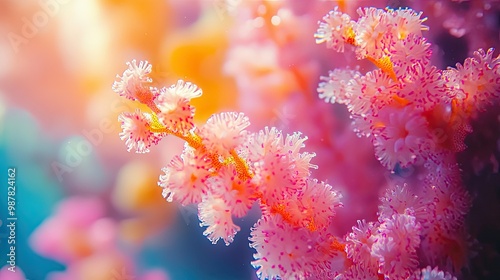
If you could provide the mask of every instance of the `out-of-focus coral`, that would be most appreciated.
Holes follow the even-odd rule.
[[[120,239],[119,222],[107,217],[107,210],[102,201],[96,198],[72,197],[62,202],[58,207],[55,214],[45,221],[31,236],[30,242],[32,246],[39,254],[58,261],[66,265],[67,269],[63,272],[52,272],[47,278],[56,280],[71,279],[127,279],[131,277],[137,278],[136,266],[128,254],[120,249],[119,244]],[[167,279],[166,273],[158,270],[144,275],[144,279]]]
[[[22,270],[18,267],[13,268],[8,265],[7,265],[0,269],[0,279],[13,280],[26,280],[26,278]],[[8,268],[10,267],[11,269]]]
[[[100,250],[106,250],[114,246],[114,242],[117,230],[115,222],[104,217],[105,213],[104,205],[99,200],[90,198],[73,198],[62,202],[57,210],[57,214],[53,216],[37,229],[31,240],[33,248],[41,254],[64,263],[70,263],[82,259],[91,255]]]
[[[210,1],[200,1],[200,4],[208,4],[209,6],[198,17],[194,23],[167,36],[162,44],[159,64],[169,71],[168,79],[163,81],[173,82],[178,79],[189,79],[204,89],[205,95],[209,97],[210,102],[202,102],[197,100],[193,100],[193,104],[198,108],[198,113],[196,117],[200,121],[205,120],[212,112],[217,110],[234,108],[237,95],[220,93],[237,92],[233,79],[224,74],[221,70],[228,47],[227,27],[232,23],[224,21],[218,16],[216,7],[210,5]],[[156,79],[157,83],[161,80]]]
[[[414,9],[423,11],[428,18],[427,24],[432,27],[427,37],[436,44],[434,49],[438,55],[434,56],[434,63],[441,67],[452,66],[457,62],[464,59],[475,51],[481,48],[486,49],[492,46],[497,46],[500,41],[498,34],[498,15],[500,8],[497,1],[485,0],[474,1],[448,0],[441,0],[439,1],[411,1],[411,5]]]
[[[161,191],[157,187],[157,175],[150,164],[138,161],[133,161],[122,167],[118,174],[117,181],[111,197],[112,205],[126,218],[120,221],[119,229],[122,239],[137,246],[143,243],[146,238],[159,232],[172,223],[173,207],[166,205],[160,195]],[[141,173],[141,177],[136,175]]]

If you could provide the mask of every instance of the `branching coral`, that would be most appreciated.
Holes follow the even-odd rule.
[[[328,77],[322,77],[318,89],[319,97],[327,102],[345,104],[352,117],[354,129],[360,136],[370,137],[375,148],[375,153],[382,165],[394,172],[406,168],[420,168],[420,179],[405,187],[398,186],[388,191],[382,199],[378,221],[370,227],[370,235],[361,243],[351,236],[348,241],[357,244],[364,244],[365,256],[379,259],[375,261],[369,259],[361,264],[354,262],[355,269],[343,273],[348,278],[364,269],[391,279],[403,279],[409,277],[447,279],[452,276],[426,268],[416,274],[412,272],[420,265],[436,266],[458,275],[466,260],[467,242],[463,234],[464,219],[472,201],[460,181],[460,171],[455,160],[455,153],[465,149],[464,137],[471,132],[469,121],[499,99],[500,81],[499,57],[493,57],[493,49],[475,51],[474,57],[466,59],[463,65],[442,70],[430,64],[431,48],[421,32],[429,29],[422,24],[421,14],[409,9],[388,9],[360,8],[358,21],[339,20],[348,17],[336,9],[325,16],[316,33],[317,43],[324,43],[336,51],[345,51],[339,45],[348,43],[358,59],[367,59],[374,63],[375,69],[364,73],[348,69],[336,69],[330,72]],[[346,245],[350,255],[359,257],[352,248],[359,247]],[[334,31],[345,29],[348,23],[349,36]],[[411,226],[411,233],[404,229],[403,224]],[[406,223],[398,223],[399,219],[406,219]],[[360,228],[353,228],[354,232],[359,232]],[[397,240],[404,236],[406,240]]]
[[[336,8],[323,18],[315,35],[317,43],[323,43],[338,52],[351,51],[357,59],[365,59],[373,63],[374,69],[363,73],[357,68],[332,70],[327,77],[320,77],[319,97],[328,102],[346,105],[352,119],[354,130],[359,136],[371,138],[376,156],[382,165],[394,173],[409,168],[418,168],[418,179],[406,182],[390,184],[380,200],[378,219],[374,221],[361,221],[343,236],[334,235],[336,209],[342,206],[340,193],[324,182],[311,178],[310,170],[317,167],[310,162],[316,154],[302,151],[306,138],[299,132],[286,135],[277,128],[267,127],[257,132],[248,131],[250,120],[241,112],[227,112],[215,114],[199,127],[193,122],[195,110],[189,100],[201,96],[201,89],[191,83],[180,81],[168,88],[150,87],[151,65],[145,61],[128,63],[128,68],[113,86],[113,90],[120,95],[144,104],[149,112],[123,113],[119,118],[123,130],[120,136],[130,150],[144,153],[169,134],[187,141],[184,150],[169,162],[158,180],[167,201],[176,201],[184,205],[198,203],[198,215],[205,234],[213,244],[221,240],[228,246],[241,227],[234,223],[233,217],[244,217],[255,203],[261,208],[262,216],[252,229],[249,245],[256,250],[254,266],[260,279],[453,279],[466,263],[467,239],[464,229],[464,219],[472,200],[460,181],[460,170],[455,160],[455,153],[465,148],[464,139],[470,131],[469,120],[500,97],[500,58],[493,58],[493,50],[479,50],[455,68],[441,70],[431,64],[431,46],[423,36],[425,17],[410,9],[393,9],[359,8],[356,21]]]
[[[114,91],[123,96],[144,103],[151,112],[122,113],[119,117],[123,131],[120,135],[130,150],[140,153],[149,152],[149,148],[168,135],[173,135],[187,141],[182,154],[175,156],[163,170],[164,174],[160,176],[159,184],[163,189],[163,195],[169,201],[177,201],[184,205],[198,203],[200,225],[207,227],[204,233],[213,244],[222,239],[229,246],[240,227],[234,223],[233,217],[242,217],[246,215],[254,203],[258,203],[262,211],[262,216],[252,231],[251,246],[257,250],[254,266],[259,267],[259,275],[272,278],[281,277],[308,277],[323,271],[329,261],[329,256],[338,252],[330,248],[333,238],[328,231],[335,215],[335,209],[342,206],[340,200],[342,196],[329,185],[310,177],[310,168],[318,168],[310,162],[314,154],[301,151],[307,138],[298,133],[286,135],[276,128],[267,127],[256,133],[248,131],[249,119],[242,113],[231,112],[215,114],[199,127],[193,124],[194,108],[189,104],[190,99],[201,95],[201,90],[194,85],[181,81],[169,88],[148,87],[149,78],[145,78],[151,68],[147,62],[131,61],[127,70],[113,86]]]

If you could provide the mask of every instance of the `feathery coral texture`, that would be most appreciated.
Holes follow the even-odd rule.
[[[472,200],[460,181],[460,171],[453,155],[465,147],[464,138],[470,131],[469,120],[500,97],[500,57],[493,58],[493,50],[479,50],[455,68],[441,70],[431,64],[431,46],[423,36],[423,31],[429,30],[421,13],[408,9],[359,8],[357,21],[335,8],[323,18],[315,35],[316,41],[338,52],[350,52],[358,59],[365,59],[373,63],[375,69],[363,72],[359,68],[335,69],[319,79],[318,96],[327,102],[345,105],[353,120],[353,130],[361,137],[368,137],[374,145],[375,154],[381,164],[394,173],[413,168],[418,174],[417,179],[400,182],[390,182],[380,200],[378,219],[374,221],[361,221],[341,237],[335,230],[335,215],[343,196],[329,184],[311,177],[314,153],[303,151],[307,137],[298,132],[287,135],[275,127],[265,127],[256,133],[248,130],[250,119],[241,112],[224,112],[215,114],[199,127],[193,122],[195,110],[189,100],[201,96],[201,89],[188,82],[180,81],[168,88],[149,87],[151,66],[148,62],[130,62],[124,73],[113,86],[113,90],[120,95],[146,105],[150,112],[123,113],[119,118],[123,130],[120,134],[128,149],[143,153],[168,134],[186,140],[185,149],[168,163],[158,181],[168,202],[176,201],[183,205],[198,204],[199,226],[206,227],[204,234],[213,244],[221,240],[228,246],[240,229],[233,217],[244,217],[256,203],[263,214],[251,230],[250,245],[255,251],[253,264],[260,279],[455,279],[466,262],[467,240],[463,222]]]
[[[274,127],[267,127],[257,132],[247,131],[250,121],[243,113],[227,112],[215,114],[199,127],[193,124],[194,109],[189,100],[202,94],[195,85],[182,81],[168,88],[157,89],[152,87],[148,89],[132,77],[140,77],[140,81],[149,79],[143,75],[145,62],[140,62],[141,67],[129,67],[115,87],[118,94],[125,95],[117,88],[134,88],[152,97],[146,102],[134,99],[146,105],[151,111],[147,113],[124,113],[119,116],[123,130],[120,136],[130,150],[146,152],[164,136],[173,135],[187,141],[184,150],[162,169],[164,173],[159,178],[159,186],[163,188],[163,195],[168,202],[176,201],[183,205],[198,204],[199,226],[206,227],[204,234],[213,244],[221,240],[228,246],[241,228],[234,222],[233,217],[244,217],[256,202],[262,210],[262,216],[252,230],[251,247],[257,251],[253,264],[261,277],[301,279],[324,274],[333,256],[342,254],[341,247],[331,250],[332,237],[328,230],[334,222],[336,209],[341,206],[341,194],[328,184],[310,177],[310,168],[318,168],[310,162],[316,154],[302,151],[308,138],[299,133],[286,134]],[[127,96],[136,96],[132,89]]]
[[[317,41],[338,52],[351,51],[357,59],[366,59],[374,64],[375,68],[364,73],[347,69],[336,69],[320,79],[318,89],[319,97],[330,103],[345,104],[353,120],[353,130],[361,137],[369,137],[374,145],[376,156],[383,166],[394,172],[407,169],[418,170],[419,177],[408,184],[390,186],[381,200],[378,222],[360,222],[346,238],[346,255],[353,263],[347,270],[338,272],[338,279],[382,278],[389,279],[454,279],[450,273],[460,275],[460,270],[466,262],[467,242],[464,233],[464,218],[470,206],[471,199],[460,180],[460,172],[455,160],[455,153],[465,149],[464,138],[471,131],[469,121],[491,104],[498,102],[500,86],[499,57],[493,57],[493,49],[475,51],[473,57],[453,68],[441,70],[430,64],[431,46],[422,35],[429,27],[422,25],[426,18],[421,18],[422,14],[409,9],[391,9],[359,8],[357,21],[350,21],[351,35],[341,44],[337,41],[341,39],[336,31],[344,29],[347,24],[339,19],[347,17],[336,9],[323,18],[316,34]],[[351,48],[343,48],[345,43],[352,44]]]

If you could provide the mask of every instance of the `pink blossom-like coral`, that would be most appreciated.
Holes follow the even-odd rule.
[[[467,192],[462,185],[450,185],[443,187],[432,185],[429,186],[425,186],[423,190],[422,196],[429,211],[434,217],[434,221],[439,223],[441,230],[448,232],[452,232],[464,224],[463,218],[470,207],[470,198]]]
[[[313,35],[316,39],[316,43],[326,43],[327,47],[333,49],[337,51],[344,51],[345,45],[349,43],[349,39],[352,33],[353,23],[348,15],[343,13],[338,10],[338,7],[336,7],[323,17],[323,22],[319,22],[319,26],[318,31]]]
[[[296,224],[314,231],[326,229],[331,224],[334,217],[336,208],[341,207],[340,199],[343,198],[341,194],[333,190],[331,186],[323,182],[319,182],[316,180],[307,180],[302,188],[293,193],[291,197],[284,199],[286,200],[282,203],[289,214],[289,218],[293,224]]]
[[[387,14],[382,10],[371,7],[366,8],[360,8],[356,11],[360,17],[358,21],[354,26],[353,29],[355,36],[355,43],[358,47],[356,50],[359,58],[363,58],[369,56],[376,59],[380,58],[384,55],[383,51],[387,48],[389,39],[390,32],[387,32],[387,28],[390,24]]]
[[[498,101],[499,59],[494,57],[492,48],[487,52],[480,50],[455,69],[441,70],[430,64],[431,46],[422,35],[429,28],[422,24],[427,18],[421,19],[422,14],[409,9],[386,9],[365,8],[358,9],[359,19],[353,23],[352,36],[344,42],[354,44],[357,59],[367,58],[379,69],[348,75],[351,70],[334,69],[328,77],[322,77],[318,91],[319,97],[328,102],[346,104],[353,121],[354,130],[358,135],[370,137],[375,147],[375,154],[382,164],[396,173],[415,172],[407,185],[403,178],[402,185],[391,185],[382,198],[378,216],[379,224],[360,223],[346,238],[346,256],[355,263],[339,274],[342,279],[364,274],[374,278],[383,276],[389,279],[409,278],[419,265],[439,265],[441,269],[457,273],[467,260],[467,236],[464,232],[464,218],[470,206],[471,198],[460,182],[460,171],[453,153],[465,149],[464,138],[470,131],[469,120],[488,105]],[[427,277],[435,276],[445,278],[444,274],[426,272]],[[335,9],[336,18],[343,14]],[[318,32],[325,28],[321,23]]]
[[[452,275],[447,272],[444,272],[438,269],[438,267],[431,268],[431,266],[427,266],[427,267],[417,271],[414,276],[409,279],[422,280],[456,280],[457,278],[452,276]]]
[[[349,88],[351,80],[357,80],[361,75],[358,70],[344,69],[335,69],[329,72],[329,77],[321,76],[320,78],[321,82],[320,82],[317,90],[320,98],[326,102],[344,104],[348,103],[352,94],[351,89]]]
[[[405,82],[398,93],[398,97],[405,99],[405,102],[410,102],[414,105],[416,109],[423,110],[430,110],[436,106],[440,102],[446,94],[445,80],[441,78],[441,71],[434,66],[417,62],[408,68],[405,74]]]
[[[346,253],[348,258],[353,261],[354,264],[358,266],[358,269],[361,269],[375,273],[377,272],[377,259],[372,256],[371,250],[374,240],[372,237],[376,232],[377,228],[380,224],[372,222],[367,222],[364,220],[361,221],[357,221],[358,225],[352,227],[352,231],[346,237],[347,242],[345,248]]]
[[[390,52],[391,61],[394,63],[394,70],[398,78],[403,78],[407,77],[406,73],[411,70],[411,67],[416,64],[420,64],[425,65],[429,64],[432,53],[430,46],[431,46],[424,37],[413,34],[409,34],[405,39],[396,41],[392,46]]]
[[[474,56],[465,60],[463,64],[457,63],[456,69],[450,67],[445,71],[446,81],[449,88],[449,96],[455,100],[458,106],[467,113],[483,111],[485,106],[500,98],[499,89],[500,91],[500,57],[493,58],[494,49],[490,48],[486,53],[482,48],[474,52]]]
[[[413,215],[412,210],[408,210],[403,214],[394,214],[391,218],[381,221],[378,231],[373,237],[374,240],[371,253],[374,257],[378,258],[379,266],[379,273],[383,274],[390,279],[404,279],[410,276],[412,272],[416,269],[419,263],[417,253],[420,243],[421,226]]]
[[[199,205],[199,210],[200,226],[207,226],[203,234],[214,244],[221,238],[227,246],[232,243],[236,234],[240,229],[240,227],[234,224],[230,207],[224,199],[220,197],[214,197],[210,196],[203,200]]]
[[[252,230],[250,239],[252,248],[256,248],[257,253],[253,255],[256,260],[252,262],[252,265],[257,268],[257,275],[262,279],[304,279],[313,276],[318,267],[326,267],[329,256],[322,251],[323,247],[327,246],[327,241],[316,232],[311,232],[304,228],[295,228],[285,222],[278,216],[265,216],[260,219]]]
[[[192,129],[194,125],[193,121],[194,109],[189,103],[191,99],[201,96],[202,92],[196,85],[180,80],[175,84],[167,88],[158,89],[154,87],[146,87],[143,83],[151,83],[152,79],[148,76],[151,72],[151,65],[146,62],[141,62],[138,67],[135,60],[127,64],[129,67],[124,73],[122,77],[118,76],[121,80],[114,83],[113,90],[120,95],[132,100],[140,102],[146,105],[153,113],[141,113],[139,110],[134,113],[123,113],[118,117],[122,124],[123,131],[120,135],[123,141],[125,139],[129,150],[134,149],[139,153],[144,153],[149,152],[149,147],[159,141],[159,137],[165,133],[183,134],[187,133]]]
[[[407,8],[405,9],[400,8],[395,10],[391,9],[387,9],[388,20],[392,26],[391,30],[394,37],[400,40],[407,38],[410,34],[414,34],[420,36],[422,35],[421,31],[425,31],[429,30],[429,27],[421,24],[427,20],[427,18],[421,18],[423,12],[417,12],[412,9]]]
[[[218,176],[211,178],[211,189],[214,194],[222,197],[224,201],[226,201],[231,210],[231,213],[236,217],[242,217],[246,215],[251,208],[253,204],[257,199],[257,187],[250,179],[238,177],[238,173],[235,167],[230,165],[231,166],[225,166],[220,169]]]
[[[385,195],[380,198],[381,202],[378,215],[381,220],[389,219],[395,214],[404,214],[407,209],[411,209],[414,213],[414,214],[418,221],[419,219],[418,213],[424,211],[422,203],[420,198],[415,194],[410,191],[408,185],[395,185],[397,186],[387,188]]]
[[[246,135],[244,133],[245,129],[250,125],[249,119],[242,113],[228,112],[213,115],[212,117],[207,120],[206,124],[201,127],[199,133],[202,138],[202,143],[208,147],[211,150],[225,157],[229,155],[229,151],[238,148],[242,145]]]
[[[318,168],[310,162],[316,154],[303,151],[307,138],[300,133],[285,134],[276,128],[265,127],[262,131],[253,133],[246,130],[249,124],[248,118],[240,113],[223,113],[212,116],[201,128],[191,125],[191,118],[179,118],[179,122],[184,124],[170,124],[160,117],[168,106],[176,106],[179,100],[189,101],[190,97],[196,97],[201,93],[196,86],[181,82],[159,93],[154,106],[149,106],[153,112],[142,124],[141,130],[164,135],[174,135],[186,141],[185,149],[180,156],[175,156],[163,171],[159,179],[159,186],[163,188],[163,196],[169,201],[175,200],[183,204],[198,203],[198,214],[201,227],[207,227],[203,233],[213,244],[222,239],[227,246],[232,242],[240,227],[234,223],[233,216],[242,217],[247,213],[254,203],[258,202],[263,214],[261,221],[252,230],[253,242],[251,246],[257,250],[255,266],[261,268],[259,274],[275,278],[302,277],[327,274],[329,263],[334,255],[342,255],[343,245],[328,233],[337,208],[342,206],[340,200],[342,196],[329,185],[310,177],[310,168]],[[181,98],[161,98],[179,91],[185,93]],[[266,239],[272,230],[279,243]],[[269,242],[275,243],[271,249],[263,244]],[[289,242],[297,243],[295,248],[290,248]],[[287,252],[287,256],[281,257],[281,252]],[[178,127],[192,127],[187,130]],[[139,140],[128,137],[130,141]],[[304,243],[298,241],[306,241],[312,244]]]
[[[188,103],[192,99],[201,96],[202,92],[197,86],[190,83],[180,80],[175,84],[168,88],[164,88],[160,89],[157,100],[155,102],[157,110],[153,107],[153,111],[157,111],[159,121],[165,126],[174,131],[179,131],[184,133],[192,129],[194,125],[193,122],[194,108]]]
[[[415,163],[421,155],[425,160],[433,153],[443,149],[460,150],[464,148],[463,140],[470,131],[466,119],[473,115],[498,98],[497,89],[500,79],[498,58],[494,58],[492,48],[486,52],[480,50],[474,53],[474,58],[466,59],[463,66],[457,63],[457,69],[450,68],[444,71],[430,64],[431,47],[422,36],[422,32],[429,29],[421,24],[426,20],[421,18],[422,14],[409,9],[389,10],[385,11],[373,8],[358,8],[359,19],[355,22],[352,30],[358,58],[366,58],[374,63],[381,70],[372,70],[364,74],[338,69],[331,71],[329,77],[322,77],[318,90],[319,96],[329,102],[333,102],[347,105],[353,119],[354,129],[359,135],[374,136],[373,141],[379,158],[386,167],[393,168],[398,164],[405,166]],[[391,111],[390,115],[405,116],[404,110],[416,111],[413,115],[413,128],[418,137],[408,137],[404,146],[400,133],[380,136],[391,131],[380,131],[386,129],[388,122],[379,116],[385,111]],[[444,130],[453,139],[442,141],[431,137],[434,131]],[[341,17],[342,13],[335,9],[335,17]],[[324,25],[320,24],[319,30],[324,30]],[[347,75],[333,75],[334,73]]]
[[[162,169],[165,174],[160,176],[159,180],[159,184],[163,189],[163,195],[168,201],[172,201],[174,198],[184,205],[192,203],[198,203],[202,201],[202,195],[208,192],[206,182],[210,175],[210,162],[206,155],[195,150],[190,149],[186,149],[181,156],[175,156],[168,165],[167,167]]]
[[[283,140],[283,133],[275,128],[266,128],[254,134],[249,141],[248,150],[249,160],[255,162],[254,167],[255,175],[252,180],[261,187],[263,195],[266,199],[267,203],[273,203],[282,199],[289,190],[300,188],[299,181],[303,181],[309,174],[309,168],[317,168],[309,162],[315,154],[305,152],[299,153],[299,150],[304,146],[303,142],[308,138],[301,138],[299,133],[292,135],[287,135]]]
[[[384,166],[393,169],[398,162],[403,167],[416,162],[420,157],[425,156],[428,151],[428,144],[431,140],[428,130],[427,121],[413,108],[408,106],[403,109],[388,107],[384,108],[380,113],[378,122],[375,129],[373,141],[375,148],[375,154]]]
[[[136,60],[132,60],[131,62],[127,62],[128,69],[125,70],[122,76],[117,76],[120,80],[113,83],[112,89],[121,96],[123,96],[131,100],[136,100],[147,103],[152,101],[154,99],[154,95],[149,91],[146,85],[151,83],[152,79],[147,76],[151,73],[152,65],[146,61],[140,61],[138,66]]]
[[[160,141],[163,136],[162,133],[153,132],[149,129],[151,121],[150,120],[150,116],[148,114],[144,113],[137,109],[134,113],[125,112],[120,115],[118,120],[121,122],[122,131],[119,135],[122,140],[124,140],[128,148],[128,151],[134,150],[138,153],[146,153],[150,151],[149,149],[152,145],[156,145]]]
[[[391,103],[397,92],[397,84],[387,75],[380,70],[375,70],[363,76],[352,77],[355,79],[349,80],[347,97],[349,97],[349,102],[347,102],[349,111],[356,115],[366,118],[371,116],[375,116],[378,114],[378,110],[384,106]],[[368,131],[364,132],[369,134]]]
[[[240,228],[232,218],[245,216],[254,204],[260,207],[262,216],[252,230],[251,245],[257,252],[253,263],[261,279],[331,279],[335,277],[342,279],[372,278],[403,279],[414,276],[421,267],[428,265],[456,273],[465,265],[466,235],[461,235],[464,217],[470,206],[469,197],[460,182],[453,153],[463,147],[469,119],[480,107],[469,106],[461,91],[470,91],[478,95],[489,95],[495,86],[485,85],[484,81],[496,81],[498,60],[490,53],[478,52],[475,58],[466,61],[460,69],[444,72],[430,63],[431,46],[423,36],[427,28],[421,13],[410,9],[393,9],[360,8],[357,22],[337,8],[323,18],[315,35],[317,43],[326,43],[327,47],[339,52],[354,50],[354,56],[372,63],[375,69],[366,66],[331,70],[327,77],[321,77],[318,89],[320,98],[328,102],[346,105],[357,132],[372,141],[378,160],[392,172],[387,178],[401,177],[398,184],[389,183],[381,201],[375,222],[361,222],[347,235],[339,238],[335,222],[336,209],[341,206],[339,193],[328,184],[311,178],[313,152],[304,152],[305,137],[300,133],[288,133],[273,127],[267,127],[257,132],[248,131],[249,119],[239,112],[215,114],[199,127],[193,121],[194,109],[189,98],[167,98],[167,90],[151,89],[153,104],[143,102],[152,112],[145,127],[150,132],[176,136],[186,141],[185,150],[166,167],[159,183],[168,201],[176,200],[182,204],[198,203],[200,225],[206,228],[204,233],[213,244],[222,239],[228,246]],[[257,89],[262,96],[275,91],[273,104],[291,90],[307,90],[307,81],[300,80],[303,69],[284,70],[279,59],[280,47],[293,40],[293,34],[283,35],[278,29],[279,21],[275,18],[272,26],[265,24],[269,11],[280,5],[256,4],[256,17],[245,26],[251,33],[251,39],[238,38],[252,44],[233,47],[226,69],[236,76],[239,87],[247,93]],[[473,74],[459,74],[464,68],[477,70],[479,79],[471,79],[477,89],[463,81]],[[255,61],[241,54],[256,53],[264,47],[267,59]],[[290,20],[292,13],[285,10],[277,12],[277,19]],[[282,83],[288,77],[297,77],[296,84]],[[460,251],[452,252],[453,244],[459,244]],[[446,265],[450,253],[452,266]],[[335,159],[346,156],[336,152]],[[165,117],[173,111],[172,119]]]

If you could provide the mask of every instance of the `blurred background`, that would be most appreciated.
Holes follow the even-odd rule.
[[[168,86],[180,79],[195,83],[203,89],[203,96],[193,101],[196,108],[196,121],[202,124],[211,114],[222,111],[242,111],[250,117],[253,131],[274,125],[287,132],[300,131],[309,137],[306,149],[318,153],[313,163],[321,166],[314,175],[343,190],[347,210],[339,214],[338,235],[347,232],[357,219],[375,220],[379,193],[390,178],[373,156],[373,147],[367,139],[359,139],[352,133],[345,108],[318,101],[316,90],[320,75],[326,75],[329,69],[348,66],[372,67],[369,63],[356,61],[352,54],[338,54],[315,44],[313,36],[319,19],[335,6],[356,18],[355,9],[362,6],[387,7],[410,7],[423,12],[431,31],[423,34],[433,45],[433,62],[443,69],[462,61],[478,48],[499,47],[500,2],[496,1],[344,1],[172,0],[0,0],[0,220],[0,267],[5,266],[10,252],[7,202],[9,169],[15,169],[15,244],[15,264],[22,272],[14,274],[0,270],[0,279],[111,280],[152,279],[257,279],[251,263],[253,251],[247,246],[250,228],[258,218],[259,210],[236,222],[242,228],[231,245],[211,244],[203,235],[196,215],[196,206],[183,207],[164,201],[157,183],[161,170],[173,156],[181,152],[183,143],[169,136],[147,154],[129,153],[118,135],[120,129],[117,117],[121,112],[134,110],[138,105],[116,95],[110,88],[117,74],[122,74],[128,60],[147,60],[153,64],[153,85]]]

